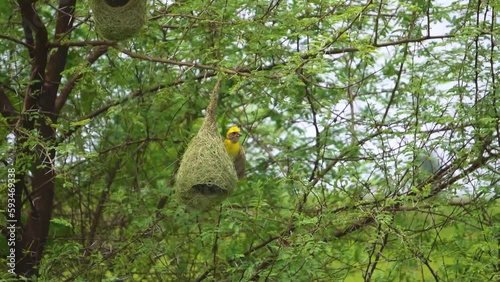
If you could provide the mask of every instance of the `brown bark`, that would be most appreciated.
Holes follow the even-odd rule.
[[[26,42],[35,47],[30,51],[31,63],[31,83],[26,89],[23,109],[16,126],[16,150],[15,163],[17,170],[16,197],[17,203],[21,203],[22,194],[26,187],[25,178],[27,170],[32,172],[32,178],[31,197],[33,201],[26,222],[22,227],[19,219],[18,227],[21,231],[17,240],[16,248],[17,262],[15,271],[19,275],[30,277],[37,274],[37,268],[42,257],[45,244],[48,234],[53,207],[55,174],[54,166],[55,152],[52,145],[55,137],[55,129],[50,125],[58,120],[55,111],[55,102],[61,78],[61,74],[65,67],[68,47],[60,47],[49,57],[49,44],[47,30],[31,1],[27,0],[17,0],[22,16]],[[65,36],[71,31],[74,11],[75,0],[61,1],[58,11],[56,29],[54,38],[58,40]],[[37,131],[42,138],[38,140],[29,139],[33,131]],[[21,204],[16,216],[20,219]],[[26,163],[28,159],[32,159],[34,163]],[[37,142],[34,146],[32,142]]]
[[[7,95],[2,87],[0,87],[0,114],[4,117],[8,119],[8,123],[13,126],[13,122],[14,118],[17,114],[14,107],[12,105]]]

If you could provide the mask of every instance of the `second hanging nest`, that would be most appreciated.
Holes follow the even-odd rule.
[[[209,106],[207,108],[207,114],[199,131],[189,144],[182,158],[176,177],[176,193],[179,201],[183,204],[192,209],[205,210],[221,202],[235,189],[237,182],[236,172],[232,161],[226,151],[216,125],[215,112],[220,82],[217,83],[212,93]]]
[[[141,29],[146,22],[147,8],[147,0],[92,0],[92,8],[97,32],[106,39],[116,41],[126,39],[136,35]]]

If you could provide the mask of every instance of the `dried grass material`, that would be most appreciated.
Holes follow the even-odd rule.
[[[215,110],[218,94],[219,82],[218,82],[211,96],[211,101],[207,109],[207,115],[199,131],[189,144],[182,158],[176,177],[176,195],[181,203],[192,209],[205,210],[223,201],[235,189],[237,182],[237,178],[233,163],[226,151],[216,125],[215,118]]]
[[[223,201],[236,187],[237,179],[234,167],[232,162],[224,147],[215,125],[207,124],[206,120],[199,132],[191,141],[187,148],[181,161],[180,165],[176,178],[176,194],[178,195],[180,202],[189,207],[197,209],[204,210]]]
[[[132,37],[139,33],[146,21],[147,5],[147,0],[129,0],[126,4],[122,4],[127,1],[122,1],[118,4],[110,0],[92,0],[92,8],[97,31],[100,35],[109,40],[120,41]]]

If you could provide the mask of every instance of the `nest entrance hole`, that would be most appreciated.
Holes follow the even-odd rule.
[[[192,186],[192,189],[197,192],[203,195],[208,195],[206,196],[213,195],[227,195],[228,193],[228,191],[214,184],[197,184]]]
[[[130,0],[105,0],[105,1],[109,6],[114,7],[121,7],[126,5]]]

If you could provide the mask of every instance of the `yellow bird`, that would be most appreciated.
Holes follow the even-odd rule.
[[[245,175],[246,163],[246,159],[244,150],[243,146],[239,143],[239,139],[241,135],[239,126],[233,126],[226,132],[226,138],[224,141],[224,145],[230,157],[232,158],[237,175],[238,179],[242,179]]]

